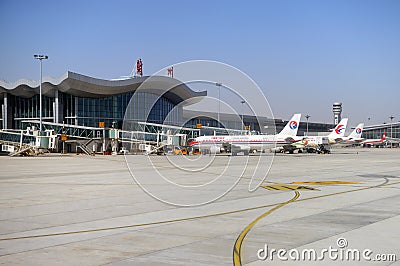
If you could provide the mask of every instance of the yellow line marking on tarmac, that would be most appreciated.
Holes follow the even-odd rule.
[[[344,184],[360,184],[360,182],[356,182],[342,181],[302,181],[300,182],[292,182],[292,184],[298,184],[315,185],[327,185]]]
[[[35,238],[66,235],[74,234],[85,233],[105,231],[120,229],[125,229],[130,228],[147,226],[154,225],[158,225],[177,222],[194,220],[199,219],[213,217],[226,215],[254,210],[268,207],[272,207],[276,205],[282,203],[274,203],[272,204],[268,204],[266,205],[247,208],[236,210],[219,213],[215,213],[213,214],[190,217],[175,219],[146,223],[112,227],[105,228],[91,229],[84,230],[55,233],[36,235],[31,235],[18,237],[4,238],[0,238],[0,241],[16,240],[23,239]]]
[[[240,234],[236,240],[235,245],[234,243],[233,258],[233,263],[235,266],[242,265],[241,260],[241,247],[244,240],[244,239],[248,233],[258,221],[275,211],[284,206],[290,203],[295,201],[299,198],[300,194],[296,189],[294,197],[287,201],[283,202],[258,217],[254,220],[248,225],[245,228]]]
[[[319,190],[314,188],[306,186],[300,186],[285,184],[274,184],[272,185],[262,185],[261,187],[268,190]]]
[[[364,187],[346,191],[337,192],[329,194],[322,195],[305,198],[298,200],[300,193],[295,189],[295,196],[291,199],[285,202],[280,203],[275,207],[260,216],[250,223],[241,233],[236,240],[234,247],[233,254],[233,262],[234,266],[242,266],[241,257],[241,247],[245,237],[252,228],[257,222],[271,213],[276,210],[290,203],[297,202],[314,199],[326,197],[330,196],[343,194],[352,192],[365,190],[373,188],[379,188],[386,185],[386,182],[382,184],[374,186]],[[400,182],[395,182],[387,185],[399,184]]]
[[[282,202],[280,203],[276,203],[247,208],[236,210],[218,213],[183,218],[175,219],[153,222],[138,224],[134,224],[121,226],[91,229],[76,231],[70,231],[57,233],[53,233],[37,235],[32,235],[16,237],[4,238],[0,238],[0,241],[4,241],[25,239],[46,237],[66,235],[95,232],[106,231],[139,227],[154,225],[158,225],[171,223],[178,222],[195,220],[226,215],[243,212],[265,208],[269,207],[278,206],[286,202]],[[365,187],[355,189],[316,196],[295,200],[297,202],[332,196],[336,195],[349,193],[374,188],[379,188],[380,186],[389,185],[400,184],[400,181],[387,184],[373,186]]]

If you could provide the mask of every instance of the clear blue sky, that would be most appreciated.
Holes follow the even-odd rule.
[[[310,121],[332,122],[332,101],[343,101],[344,115],[349,116],[351,126],[371,118],[370,123],[389,122],[388,116],[393,115],[400,121],[400,0],[371,1],[367,0],[325,1],[108,1],[36,1],[0,0],[0,79],[14,81],[20,78],[39,79],[39,65],[33,58],[33,53],[46,53],[51,59],[45,62],[44,74],[57,77],[69,70],[83,74],[106,79],[129,74],[137,58],[143,58],[145,74],[151,74],[168,65],[192,59],[206,59],[220,61],[234,66],[244,71],[258,83],[268,98],[276,117],[288,119],[295,112],[312,115]]]

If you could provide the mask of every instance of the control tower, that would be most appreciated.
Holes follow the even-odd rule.
[[[334,120],[334,124],[336,125],[340,122],[341,118],[342,108],[342,103],[338,102],[334,102],[336,103],[333,103],[333,108]]]

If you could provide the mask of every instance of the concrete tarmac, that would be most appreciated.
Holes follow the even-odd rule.
[[[5,265],[239,265],[315,265],[400,265],[400,149],[350,149],[334,149],[332,154],[325,155],[307,154],[279,154],[274,157],[270,154],[260,156],[150,156],[137,155],[123,156],[48,155],[36,157],[0,157],[0,264]],[[260,181],[273,162],[267,177],[255,192],[249,192],[249,180]]]

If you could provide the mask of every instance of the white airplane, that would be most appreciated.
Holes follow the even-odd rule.
[[[373,146],[383,144],[385,141],[386,143],[386,131],[385,131],[380,139],[366,139],[363,141],[361,141],[361,145],[366,146],[370,145]]]
[[[345,133],[348,120],[348,118],[343,118],[340,122],[331,132],[328,136],[308,136],[305,138],[310,144],[312,143],[319,144],[323,144],[322,139],[324,138],[328,140],[328,144],[334,144],[335,142],[343,139]]]
[[[305,137],[297,136],[297,142],[291,144],[290,147],[286,146],[283,148],[291,153],[296,149],[316,149],[324,153],[329,152],[329,150],[327,147],[339,141],[343,140],[348,120],[348,118],[343,118],[340,122],[332,131],[328,136],[307,136]]]
[[[259,151],[264,152],[269,149],[278,146],[282,146],[295,141],[299,125],[301,114],[294,114],[290,121],[286,125],[280,133],[275,135],[231,135],[209,136],[204,136],[198,137],[188,145],[199,149],[201,153],[219,153],[222,151],[231,152],[233,156],[238,154],[236,153],[242,152],[246,155],[248,155],[250,151]]]
[[[337,140],[335,144],[334,142],[334,145],[350,145],[360,143],[365,139],[361,137],[364,125],[364,123],[359,123],[361,124],[358,124],[350,135],[346,137],[344,137],[340,140]]]

